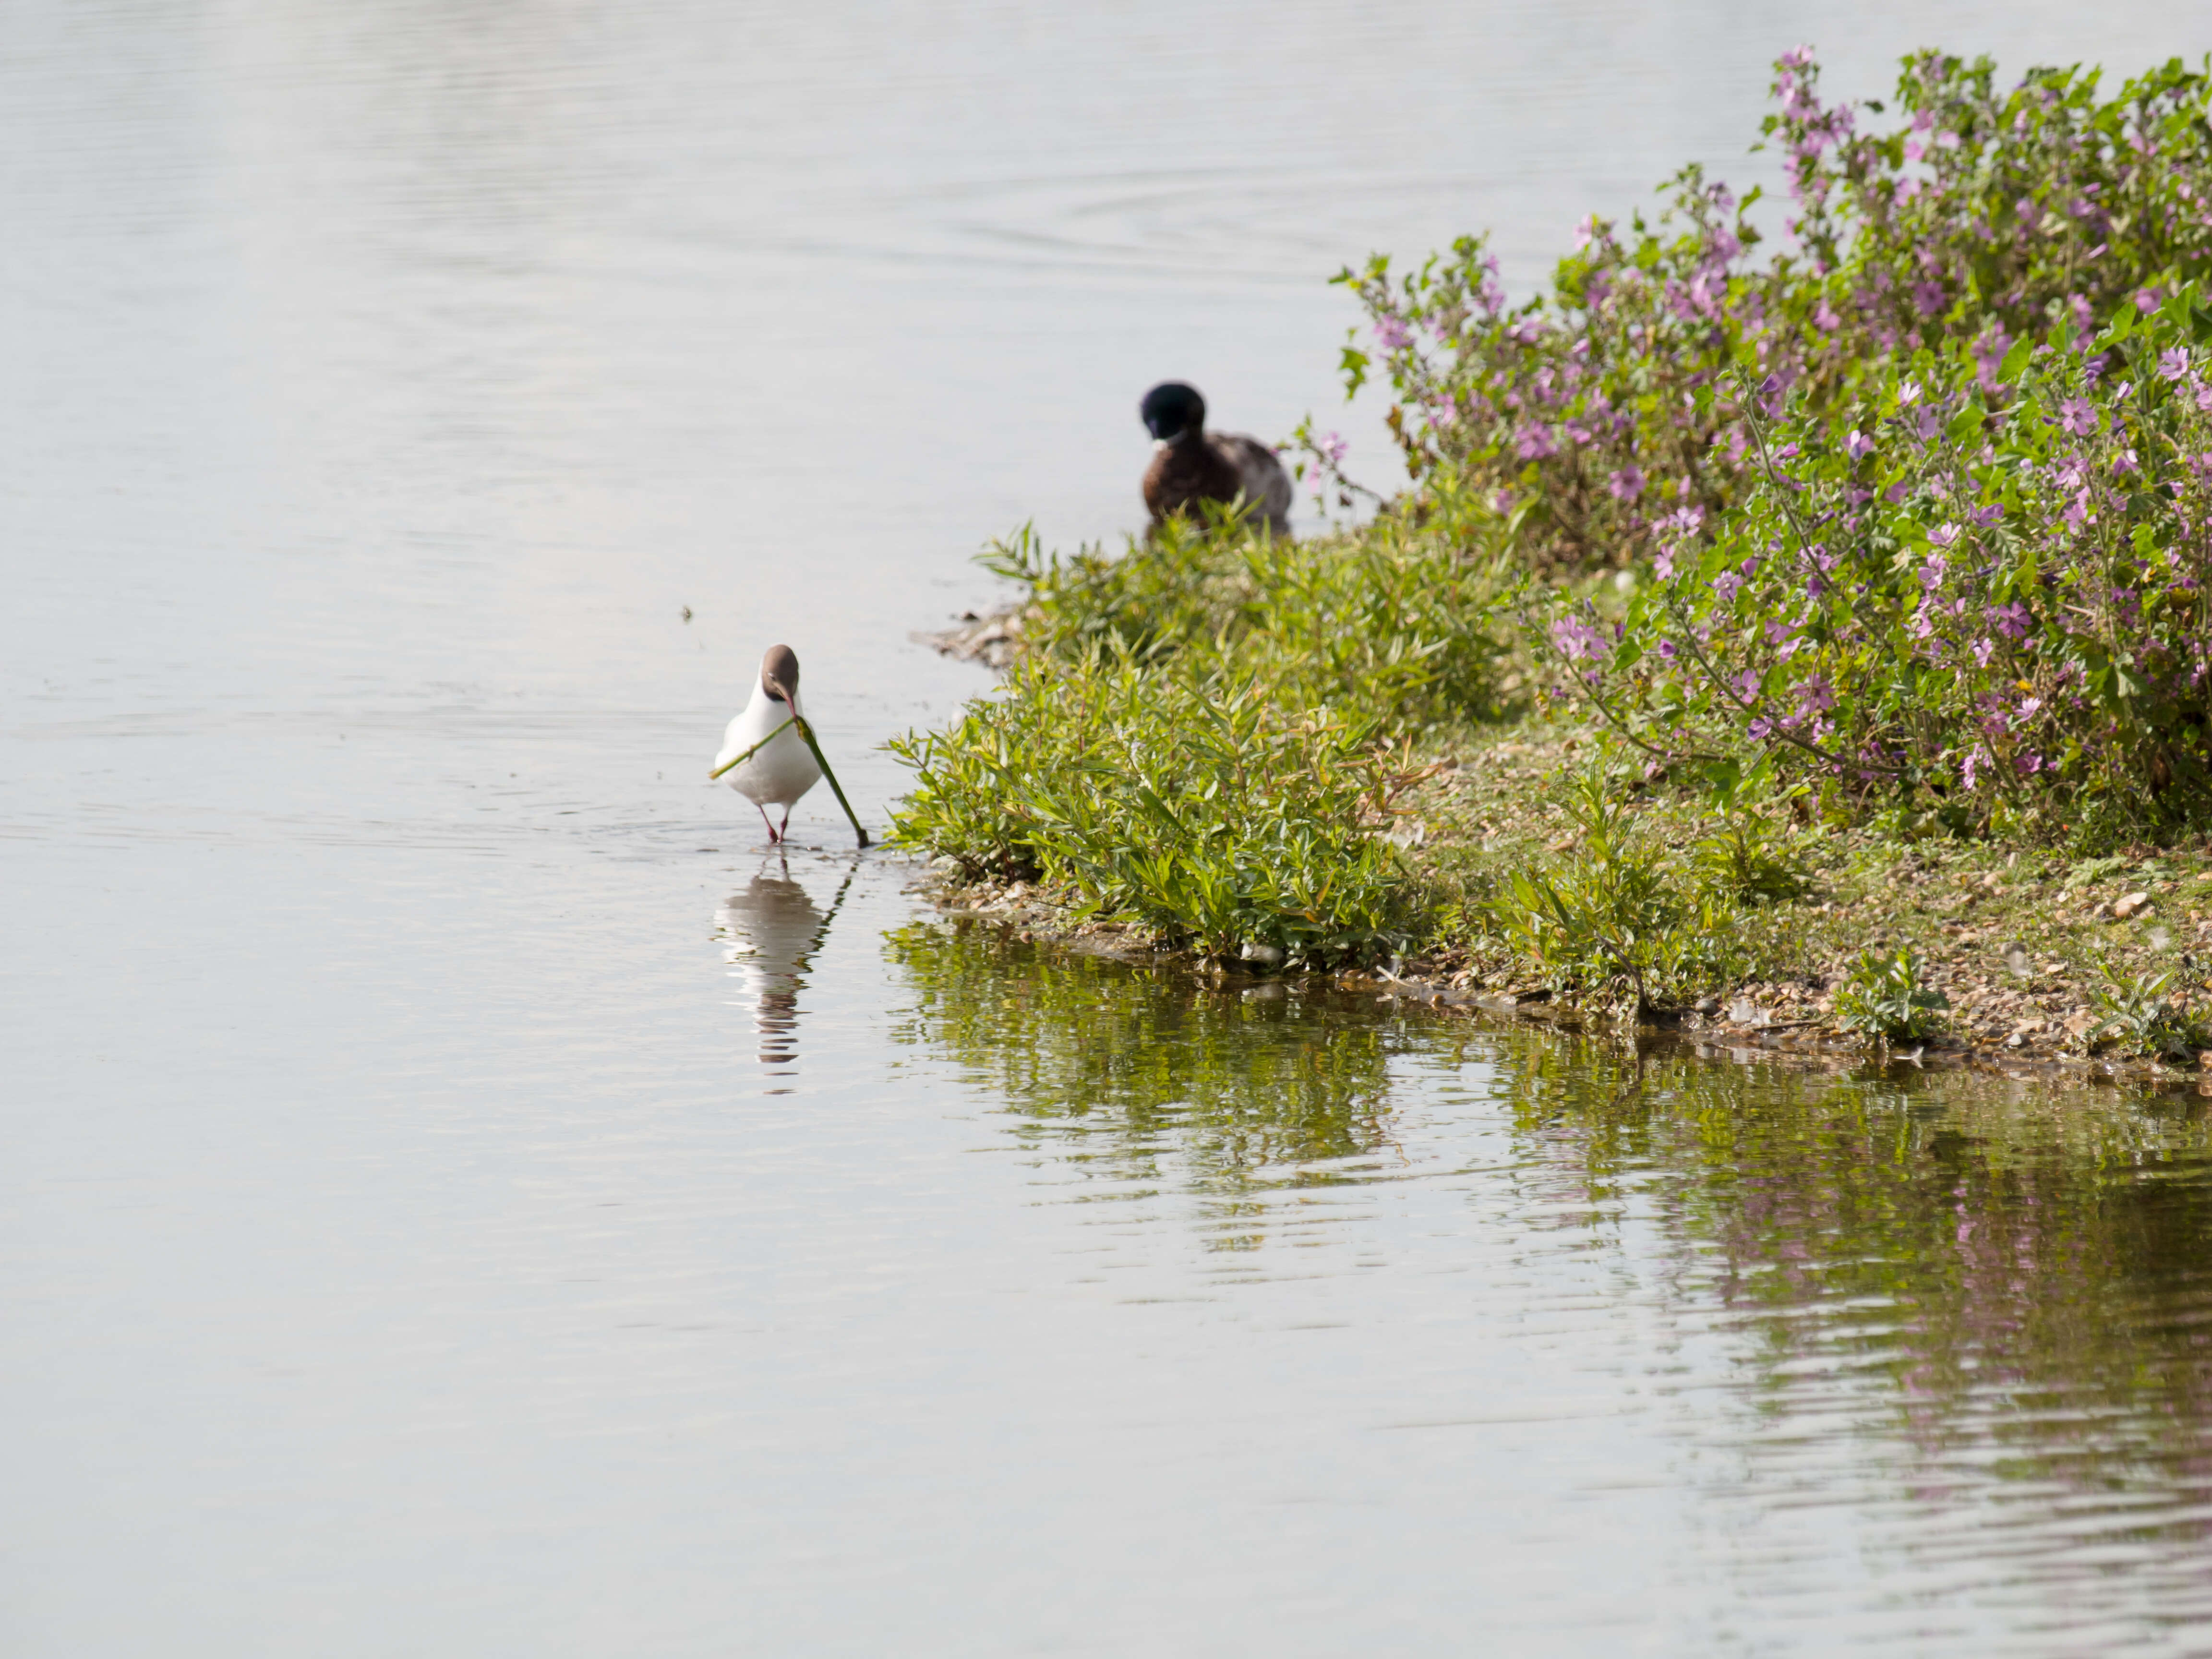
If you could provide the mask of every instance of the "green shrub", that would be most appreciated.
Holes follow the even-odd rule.
[[[1908,949],[1893,952],[1864,951],[1834,1000],[1838,1023],[1845,1028],[1893,1041],[1914,1041],[1935,1035],[1942,1029],[1944,1012],[1950,1006],[1945,994],[1923,985],[1921,959]]]
[[[1680,857],[1613,796],[1602,769],[1592,766],[1577,781],[1565,805],[1577,831],[1576,844],[1567,854],[1507,873],[1491,903],[1490,921],[1505,942],[1559,990],[1629,1001],[1638,1011],[1656,1007],[1731,975],[1734,908],[1727,894],[1705,878],[1696,860]]]
[[[1173,520],[1120,556],[1048,554],[1027,529],[984,555],[987,568],[1026,586],[1020,659],[1000,690],[971,702],[957,725],[891,744],[917,775],[895,824],[906,844],[953,859],[970,875],[1033,876],[1066,886],[1086,914],[1127,918],[1212,956],[1264,946],[1309,963],[1381,951],[1405,910],[1407,868],[1382,834],[1413,772],[1402,745],[1411,732],[1491,713],[1501,644],[1489,565],[1408,525],[1299,544],[1278,541],[1218,519],[1200,525]]]
[[[1746,905],[1772,904],[1799,897],[1812,887],[1812,877],[1802,838],[1738,781],[1738,769],[1730,767],[1726,787],[1714,791],[1721,814],[1719,824],[1691,842],[1689,855],[1703,879],[1718,892]]]
[[[1609,586],[1571,610],[1534,605],[1533,638],[1571,690],[1664,766],[1774,759],[1838,795],[1891,799],[1908,818],[1969,833],[2064,821],[2085,845],[2172,832],[2212,812],[2212,552],[2198,528],[2212,518],[2212,318],[2199,286],[2212,272],[2212,80],[2175,60],[2103,97],[2096,70],[2036,70],[2001,92],[1990,64],[1927,52],[1905,59],[1888,129],[1817,97],[1818,67],[1800,51],[1778,60],[1767,138],[1786,149],[1793,204],[1787,247],[1767,258],[1742,201],[1687,168],[1656,224],[1591,222],[1544,293],[1509,307],[1479,239],[1399,277],[1384,258],[1344,276],[1368,309],[1376,349],[1346,349],[1347,386],[1385,373],[1397,398],[1390,414],[1421,490],[1400,516],[1459,515],[1486,502],[1498,541],[1528,568],[1559,573],[1647,562],[1624,612]],[[1307,471],[1327,493],[1340,484],[1340,443],[1306,431]]]
[[[1708,532],[1686,520],[1613,629],[1586,611],[1554,619],[1550,636],[1587,691],[1643,743],[1671,755],[1753,755],[1859,792],[1918,785],[1958,806],[1959,827],[2101,799],[2121,807],[2117,823],[2168,826],[2202,811],[2212,771],[2212,554],[2200,529],[2212,512],[2212,391],[2197,339],[2212,332],[2192,285],[2175,285],[2092,336],[2063,326],[2042,343],[2020,342],[1990,373],[1964,346],[1916,354],[1816,414],[1794,394],[1749,399],[1745,412],[1772,465]]]
[[[1691,167],[1676,175],[1656,222],[1585,221],[1578,252],[1560,262],[1548,290],[1510,307],[1480,237],[1394,280],[1388,258],[1341,275],[1368,311],[1375,345],[1345,349],[1348,391],[1380,369],[1395,390],[1390,418],[1414,476],[1443,501],[1476,495],[1511,516],[1520,556],[1539,568],[1626,565],[1652,550],[1669,515],[1692,509],[1712,518],[1735,505],[1759,471],[1759,458],[1736,409],[1711,395],[1743,352],[1817,416],[1870,371],[1954,344],[1993,366],[2017,338],[2040,337],[2057,315],[2081,327],[2115,313],[2148,283],[2212,274],[2212,224],[2201,194],[2212,156],[2207,78],[2174,60],[2100,100],[2096,70],[2039,69],[2000,93],[1991,64],[1927,52],[1905,59],[1897,92],[1899,125],[1862,132],[1859,118],[1884,106],[1822,105],[1809,52],[1778,59],[1765,135],[1786,151],[1792,201],[1789,248],[1764,259],[1744,201]],[[1343,495],[1341,441],[1306,428],[1302,470],[1323,495]]]
[[[1030,650],[1077,662],[1110,645],[1144,662],[1174,655],[1212,659],[1185,672],[1249,672],[1267,675],[1278,694],[1300,707],[1326,703],[1388,708],[1400,732],[1495,713],[1498,664],[1505,646],[1498,621],[1494,558],[1411,525],[1390,521],[1354,534],[1297,543],[1255,535],[1218,519],[1204,525],[1176,519],[1117,556],[1088,547],[1070,556],[1045,551],[1029,528],[989,548],[979,562],[994,574],[1029,589],[1022,639]]]
[[[2124,983],[2108,979],[2093,994],[2099,1018],[2086,1035],[2091,1046],[2116,1042],[2131,1053],[2186,1060],[2195,1049],[2212,1045],[2212,1034],[2169,992],[2177,976],[2172,970],[2136,975]]]
[[[1083,914],[1126,917],[1208,955],[1227,956],[1247,945],[1277,948],[1295,962],[1373,953],[1398,921],[1407,872],[1395,847],[1376,833],[1412,775],[1381,745],[1388,708],[1347,714],[1285,702],[1274,679],[1203,653],[1147,660],[1115,644],[1077,659],[1025,657],[998,692],[974,701],[946,731],[909,734],[890,746],[916,771],[915,787],[893,819],[903,843],[955,859],[971,875],[1033,876],[1069,889]]]

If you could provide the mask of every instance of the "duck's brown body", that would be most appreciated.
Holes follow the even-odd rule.
[[[1204,404],[1191,389],[1172,383],[1147,396],[1147,423],[1161,439],[1143,478],[1143,496],[1155,526],[1171,516],[1193,514],[1200,502],[1231,503],[1242,496],[1245,518],[1282,538],[1290,535],[1291,480],[1273,451],[1255,439],[1241,434],[1209,434],[1203,428]],[[1165,419],[1153,412],[1153,403],[1164,392],[1177,394]]]

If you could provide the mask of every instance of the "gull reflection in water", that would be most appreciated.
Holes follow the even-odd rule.
[[[759,1060],[773,1076],[793,1075],[797,1063],[798,995],[805,985],[805,974],[851,884],[853,872],[849,869],[826,912],[818,908],[803,885],[791,877],[787,864],[779,854],[772,870],[766,862],[742,891],[732,895],[716,912],[717,937],[726,941],[725,960],[746,988],[759,1036]]]

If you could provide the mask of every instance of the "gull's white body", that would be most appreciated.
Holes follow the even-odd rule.
[[[772,804],[788,809],[821,778],[821,769],[794,726],[782,731],[741,765],[724,775],[723,781],[761,807]],[[723,745],[714,763],[717,768],[762,739],[793,716],[793,707],[773,697],[757,679],[748,706],[729,723]]]

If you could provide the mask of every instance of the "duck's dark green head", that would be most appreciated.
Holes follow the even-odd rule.
[[[1164,382],[1151,389],[1140,404],[1140,417],[1153,437],[1159,441],[1172,441],[1202,431],[1206,410],[1204,399],[1195,388],[1181,382]]]

